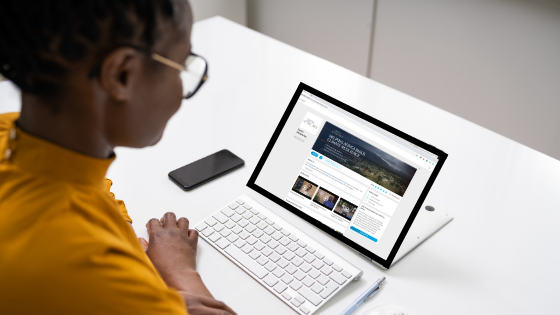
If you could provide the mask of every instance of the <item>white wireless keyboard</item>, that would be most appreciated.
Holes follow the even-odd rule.
[[[200,236],[279,298],[300,314],[312,314],[350,282],[359,280],[363,273],[362,271],[299,230],[248,196],[242,195],[236,200],[210,216],[196,226]]]

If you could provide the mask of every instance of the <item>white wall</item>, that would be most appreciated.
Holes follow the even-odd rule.
[[[371,74],[372,78],[485,127],[560,160],[560,2],[555,0],[378,0]]]
[[[374,0],[355,0],[349,1],[329,0],[248,0],[248,26],[264,34],[296,47],[366,76],[370,60],[369,59],[370,40],[372,32],[373,8]]]
[[[239,24],[247,25],[247,11],[246,0],[189,0],[192,7],[195,21],[199,21],[208,18],[218,15],[222,16]]]

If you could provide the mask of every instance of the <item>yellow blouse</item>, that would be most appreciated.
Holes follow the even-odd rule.
[[[30,135],[17,128],[14,123],[20,114],[0,114],[0,314],[128,314],[186,314],[184,303],[177,292],[167,287],[143,250],[127,221],[132,222],[122,201],[116,200],[110,190],[111,182],[104,177],[113,159],[99,159],[83,155]]]

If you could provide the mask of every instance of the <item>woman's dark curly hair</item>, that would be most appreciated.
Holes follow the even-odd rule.
[[[149,49],[157,39],[157,18],[172,19],[177,13],[175,0],[2,0],[0,6],[0,74],[13,82],[25,93],[40,95],[50,95],[58,92],[60,82],[73,63],[89,56],[99,63],[105,55],[117,47],[128,44],[140,44]]]

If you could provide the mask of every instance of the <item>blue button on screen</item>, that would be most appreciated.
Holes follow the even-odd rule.
[[[350,229],[363,236],[375,242],[378,242],[378,240],[370,235],[360,230],[353,226],[351,226]]]

